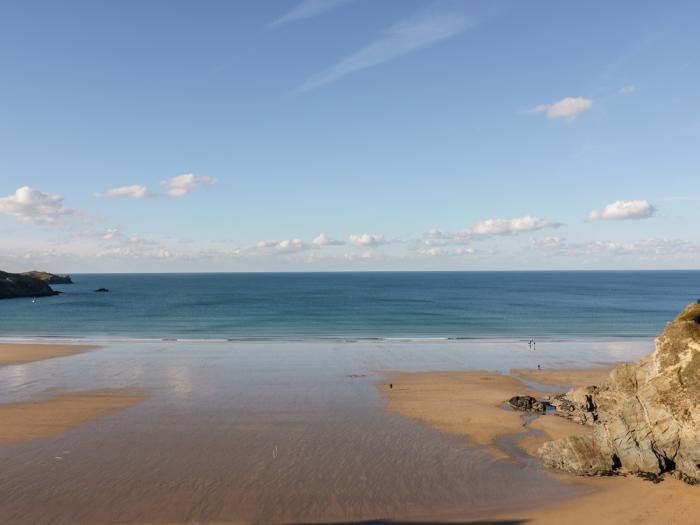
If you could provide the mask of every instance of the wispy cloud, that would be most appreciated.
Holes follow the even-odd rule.
[[[613,260],[617,258],[623,258],[641,260],[676,260],[691,259],[695,260],[700,252],[700,243],[688,240],[676,239],[651,238],[627,242],[590,240],[581,242],[568,242],[565,238],[555,237],[551,237],[543,239],[530,238],[530,248],[542,256],[551,257],[567,257],[580,261],[588,260],[593,261],[601,259]]]
[[[117,198],[135,198],[137,199],[152,196],[147,187],[140,185],[129,185],[131,186],[126,186],[111,188],[101,192],[94,193],[94,197]]]
[[[84,231],[78,232],[72,236],[73,238],[82,239],[99,239],[105,241],[109,241],[121,236],[122,232],[116,228],[108,228],[108,229],[97,231]]]
[[[656,208],[647,200],[637,200],[625,201],[619,200],[607,205],[602,211],[592,210],[587,217],[588,221],[611,220],[624,220],[645,219],[649,218],[656,212]]]
[[[168,188],[167,192],[168,196],[177,198],[182,197],[198,187],[213,186],[218,180],[208,176],[196,176],[191,173],[177,176],[170,179],[162,180],[160,183]]]
[[[295,7],[271,23],[268,27],[275,28],[293,22],[315,17],[332,10],[342,5],[347,3],[352,0],[301,0]]]
[[[316,237],[312,240],[312,244],[317,247],[330,246],[335,246],[344,245],[345,243],[344,241],[335,239],[323,233],[321,233]]]
[[[632,84],[624,86],[618,90],[618,94],[623,95],[629,95],[635,93],[638,89],[636,85]]]
[[[537,231],[548,228],[558,228],[562,224],[552,220],[544,219],[529,215],[510,219],[489,219],[476,223],[472,227],[454,232],[446,232],[436,229],[428,230],[424,244],[430,246],[438,246],[456,243],[461,244],[497,236],[504,236],[517,235],[521,233]]]
[[[580,96],[578,97],[567,97],[557,102],[550,104],[541,104],[528,110],[528,113],[533,114],[545,113],[549,119],[553,119],[562,118],[568,120],[574,120],[582,113],[592,108],[593,100]]]
[[[417,253],[422,256],[431,257],[451,257],[470,256],[475,254],[476,250],[471,247],[459,247],[455,248],[435,247],[421,248]]]
[[[170,197],[177,198],[183,197],[192,191],[197,188],[216,185],[217,180],[211,177],[205,176],[197,176],[190,173],[180,175],[160,181],[160,184],[167,188],[166,195]],[[153,192],[143,185],[130,185],[128,186],[114,187],[101,192],[93,193],[93,197],[117,199],[140,199],[148,197],[158,197],[164,195],[157,192]]]
[[[381,37],[324,71],[310,78],[297,88],[296,92],[306,92],[334,82],[343,77],[371,67],[376,66],[427,46],[434,43],[454,36],[468,29],[474,23],[463,12],[442,10],[432,8],[420,12],[407,19],[402,21],[386,30]]]

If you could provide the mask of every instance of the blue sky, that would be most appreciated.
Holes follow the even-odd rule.
[[[59,271],[151,271],[667,268],[700,268],[700,172],[700,40],[696,35],[700,9],[696,2],[569,2],[360,0],[281,0],[265,2],[7,2],[0,23],[0,266],[12,270],[38,268]]]

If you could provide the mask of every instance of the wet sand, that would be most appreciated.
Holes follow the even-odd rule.
[[[516,520],[521,520],[529,525],[656,525],[698,525],[698,506],[700,502],[700,488],[688,485],[672,478],[667,478],[657,485],[636,477],[611,478],[576,479],[577,484],[590,487],[594,492],[590,495],[531,511],[526,511],[494,517],[494,522]]]
[[[96,349],[97,347],[93,345],[75,345],[41,344],[9,343],[0,343],[0,366],[19,364],[74,355]]]
[[[500,409],[505,392],[521,393],[528,390],[515,378],[500,374],[467,372],[473,381],[466,390],[461,370],[481,364],[497,369],[503,362],[526,369],[534,359],[526,344],[516,342],[458,343],[194,343],[158,342],[111,344],[92,352],[0,368],[0,401],[4,406],[75,402],[105,403],[98,393],[109,391],[112,400],[122,397],[132,403],[62,427],[60,432],[0,445],[0,522],[18,524],[76,524],[293,523],[385,520],[433,522],[491,520],[503,514],[507,523],[517,523],[559,506],[574,505],[596,494],[597,486],[548,475],[535,464],[512,460],[498,436],[524,431],[519,414]],[[548,367],[591,362],[646,352],[646,344],[622,346],[615,344],[544,345],[535,359]],[[430,369],[453,371],[421,376],[423,395],[414,399],[408,380],[411,372]],[[395,386],[387,395],[387,370],[399,370]],[[552,422],[539,429],[551,436],[565,431]],[[387,411],[387,396],[398,395],[392,411]],[[472,409],[467,416],[454,415],[467,406]]]

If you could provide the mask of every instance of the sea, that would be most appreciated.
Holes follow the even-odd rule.
[[[50,298],[0,300],[0,338],[138,339],[185,340],[294,340],[317,339],[365,340],[380,339],[531,339],[648,338],[657,335],[687,304],[700,298],[700,271],[584,271],[500,272],[401,272],[105,274],[72,274],[74,284],[53,286],[63,294]],[[94,292],[98,288],[108,288],[108,293]]]

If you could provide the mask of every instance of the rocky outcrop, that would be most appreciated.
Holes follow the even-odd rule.
[[[579,424],[592,424],[596,422],[598,417],[597,410],[594,400],[599,391],[597,386],[582,387],[575,388],[564,394],[557,395],[548,400],[551,405],[555,408],[558,415],[568,418]]]
[[[591,436],[567,438],[545,443],[538,452],[546,465],[581,475],[608,475],[622,473],[630,473],[652,478],[668,473],[691,484],[700,484],[700,304],[693,304],[683,311],[656,340],[656,351],[635,363],[621,365],[612,371],[607,381],[597,387],[577,388],[551,400],[558,413],[581,423],[595,426]]]
[[[30,276],[44,281],[49,285],[54,284],[72,284],[73,282],[69,275],[60,275],[52,274],[47,272],[39,271],[31,271],[27,272],[22,272],[20,275]]]
[[[28,275],[18,274],[14,274],[0,271],[0,299],[4,299],[26,297],[40,297],[57,295],[59,292],[53,290],[46,281]]]
[[[510,398],[508,402],[511,408],[515,410],[529,412],[545,413],[546,409],[545,403],[531,396],[515,396]]]

